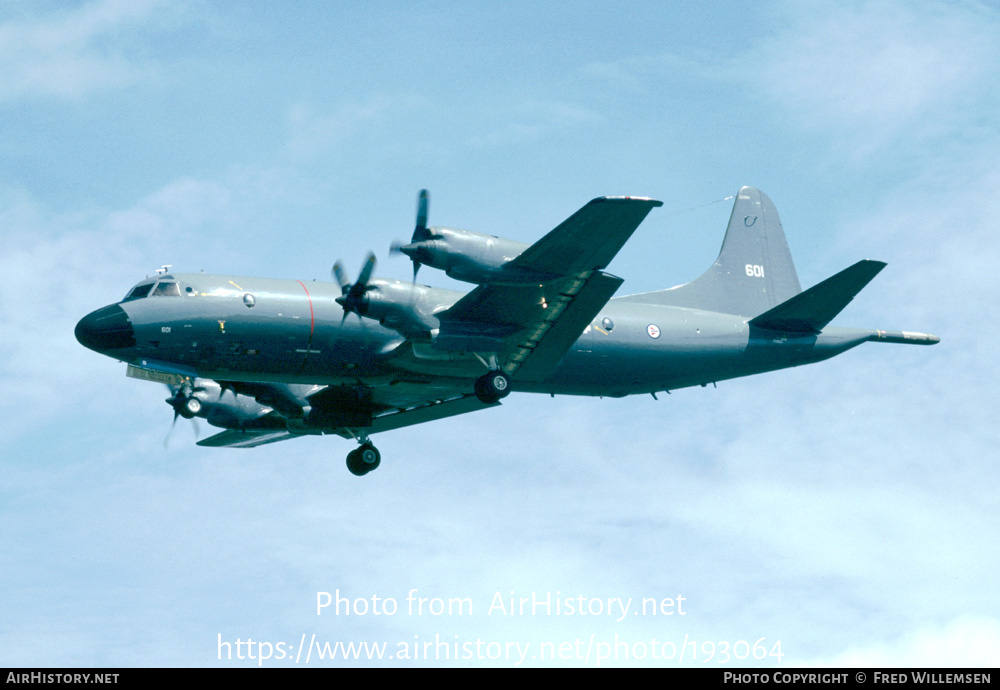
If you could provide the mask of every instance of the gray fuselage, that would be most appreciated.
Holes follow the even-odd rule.
[[[463,392],[486,368],[475,354],[435,350],[432,342],[415,344],[373,320],[347,315],[335,300],[342,290],[332,283],[202,274],[172,274],[140,282],[118,307],[123,310],[134,338],[101,339],[97,314],[113,309],[115,304],[84,318],[78,331],[84,344],[104,354],[138,366],[153,366],[222,381],[261,381],[320,384],[412,382]],[[749,326],[747,317],[693,309],[612,299],[588,326],[551,375],[543,381],[513,381],[514,390],[556,394],[614,396],[670,390],[819,361],[874,338],[877,331],[827,328],[820,334],[791,336]],[[466,293],[421,286],[422,299],[430,299],[443,311]]]

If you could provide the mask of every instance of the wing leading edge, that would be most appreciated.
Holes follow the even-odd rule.
[[[605,268],[653,208],[663,206],[661,201],[640,197],[599,197],[591,201],[523,252],[508,265],[512,269],[544,275],[566,276],[580,272]]]

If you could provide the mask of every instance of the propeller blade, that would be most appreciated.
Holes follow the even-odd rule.
[[[376,262],[376,257],[373,252],[369,252],[357,282],[355,285],[360,285],[364,288],[366,287],[374,269]]]
[[[413,283],[415,284],[420,265],[424,261],[415,253],[418,249],[414,245],[425,240],[431,239],[432,235],[427,226],[429,199],[429,191],[423,188],[418,195],[418,200],[416,224],[410,244],[404,245],[398,241],[394,241],[390,246],[390,254],[406,254],[413,263]]]
[[[428,190],[423,189],[419,192],[416,224],[412,239],[414,242],[423,240],[428,238],[427,225],[429,198]]]
[[[350,287],[351,282],[343,267],[342,262],[338,261],[332,266],[331,274],[340,286],[342,290],[342,294],[346,295]]]
[[[366,291],[370,288],[368,284],[377,261],[374,252],[369,252],[357,282],[350,284],[339,262],[334,266],[334,272],[341,282],[343,294],[334,300],[343,307],[346,320],[346,314],[353,311],[361,315],[364,303],[363,299]]]
[[[173,416],[173,421],[167,435],[164,440],[164,449],[168,448],[169,442],[173,432],[176,425],[177,420],[180,415],[176,409]]]
[[[415,245],[412,243],[405,245],[398,241],[394,241],[390,246],[390,255],[395,254],[403,254],[408,256],[413,264],[413,282],[415,285],[417,273],[422,262],[417,257],[412,249]]]

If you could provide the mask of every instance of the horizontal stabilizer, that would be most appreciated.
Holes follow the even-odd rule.
[[[801,333],[819,333],[886,265],[883,261],[863,260],[787,300],[749,321],[750,326],[771,330]]]

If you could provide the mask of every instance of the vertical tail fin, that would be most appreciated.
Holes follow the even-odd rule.
[[[738,193],[720,253],[715,263],[703,274],[692,282],[669,289],[620,298],[627,301],[686,307],[739,315],[756,316],[802,292],[777,211],[773,203],[763,192],[751,187],[742,187]]]

